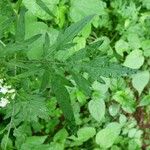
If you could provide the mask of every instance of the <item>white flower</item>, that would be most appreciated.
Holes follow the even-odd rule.
[[[8,88],[6,87],[0,87],[0,93],[6,94],[8,92]]]
[[[9,100],[5,98],[1,98],[0,105],[0,107],[6,107],[7,104],[10,103]]]
[[[9,92],[7,93],[15,93],[15,89],[11,89],[7,91]]]
[[[8,89],[12,88],[11,87],[11,85],[5,85],[4,87]]]

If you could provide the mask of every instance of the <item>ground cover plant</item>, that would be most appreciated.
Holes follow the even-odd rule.
[[[0,148],[3,150],[38,150],[42,149],[47,150],[103,150],[107,149],[114,150],[150,150],[150,144],[150,58],[150,0],[0,0]]]

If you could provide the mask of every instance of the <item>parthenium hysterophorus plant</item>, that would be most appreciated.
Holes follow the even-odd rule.
[[[69,57],[65,59],[60,60],[57,56],[58,52],[64,51],[74,46],[73,39],[81,32],[84,27],[92,21],[94,15],[89,16],[74,24],[69,27],[63,32],[60,33],[56,41],[53,45],[50,45],[50,39],[48,33],[45,34],[45,42],[43,46],[43,53],[41,59],[35,60],[28,59],[26,55],[29,49],[29,45],[38,39],[41,35],[35,35],[29,39],[25,39],[25,15],[26,9],[22,8],[16,22],[17,22],[17,26],[15,34],[15,41],[9,45],[9,43],[1,45],[0,50],[1,54],[1,63],[6,66],[15,66],[15,72],[13,78],[18,79],[20,78],[25,80],[29,76],[35,79],[37,78],[41,78],[41,85],[38,92],[42,95],[48,89],[51,93],[55,95],[59,105],[64,115],[70,126],[75,126],[75,121],[73,111],[70,100],[70,96],[66,87],[69,86],[74,86],[67,77],[69,74],[75,82],[78,87],[85,95],[90,96],[91,92],[90,86],[92,81],[97,80],[103,83],[102,77],[116,77],[125,76],[134,72],[134,71],[126,67],[120,65],[116,63],[110,63],[109,58],[101,55],[97,49],[99,48],[103,41],[99,40],[90,44],[84,48],[74,53]],[[42,7],[47,13],[51,14],[43,3],[39,3]],[[84,72],[88,73],[89,77],[88,80],[82,76]],[[11,21],[9,17],[7,22]],[[36,97],[32,97],[30,98],[36,99]]]

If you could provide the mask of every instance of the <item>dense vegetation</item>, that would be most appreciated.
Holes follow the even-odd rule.
[[[103,150],[107,149],[114,150],[150,150],[150,58],[150,0],[0,0],[0,146],[2,150]]]

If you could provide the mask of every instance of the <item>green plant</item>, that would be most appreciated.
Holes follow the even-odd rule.
[[[6,0],[0,2],[0,79],[6,78],[4,83],[1,84],[0,99],[0,118],[3,122],[0,125],[0,130],[1,148],[5,150],[10,149],[28,150],[32,149],[36,150],[40,149],[51,150],[55,149],[59,150],[68,149],[93,149],[97,150],[104,149],[120,149],[139,150],[147,142],[144,138],[147,132],[144,128],[148,125],[149,118],[143,119],[144,112],[149,113],[149,95],[147,86],[150,79],[147,60],[149,56],[148,38],[149,34],[147,29],[149,24],[147,20],[150,14],[142,12],[147,10],[146,6],[148,2],[134,1],[130,0],[129,2],[116,0],[111,1],[107,0],[100,1],[96,0],[93,1],[89,0],[86,5],[84,0],[70,0],[33,0],[31,1],[25,0],[12,1]],[[14,90],[12,93],[4,93],[7,85],[11,85]],[[134,69],[139,69],[141,66],[143,70],[138,72]],[[1,98],[6,98],[10,101],[5,100]],[[6,91],[11,91],[9,87]],[[125,76],[130,76],[130,79]]]

